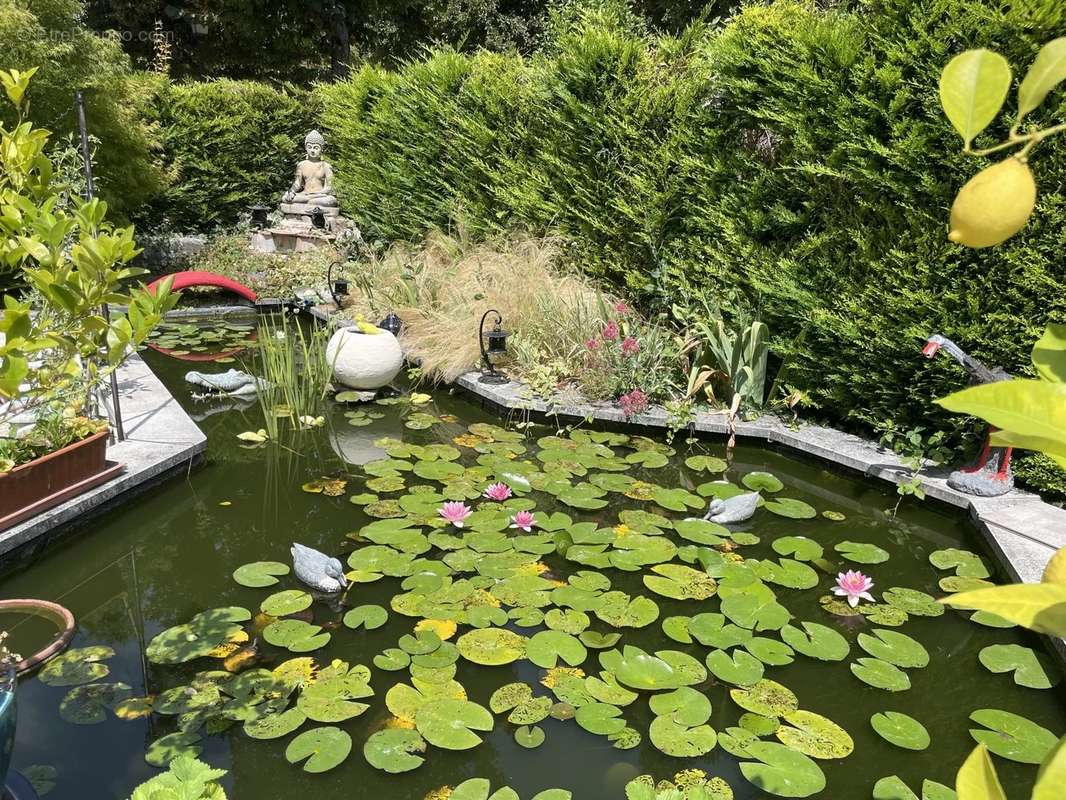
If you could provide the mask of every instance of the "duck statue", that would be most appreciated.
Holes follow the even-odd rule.
[[[704,519],[720,524],[740,523],[749,519],[753,516],[760,498],[760,492],[743,493],[727,499],[714,498],[710,503]]]
[[[330,557],[312,548],[294,542],[291,549],[294,573],[301,582],[324,593],[337,593],[348,586],[342,563],[336,558]]]

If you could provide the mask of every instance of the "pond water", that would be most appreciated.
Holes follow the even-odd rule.
[[[1004,709],[1059,734],[1066,728],[1061,690],[1017,686],[1010,672],[993,674],[978,661],[982,648],[1006,644],[1038,649],[1042,646],[1026,632],[980,625],[951,610],[941,616],[903,615],[878,603],[884,616],[837,616],[823,608],[838,569],[859,569],[875,579],[874,595],[896,586],[943,597],[938,582],[954,569],[935,569],[929,554],[951,548],[976,550],[979,545],[961,516],[906,500],[894,520],[884,512],[895,505],[895,494],[762,447],[738,446],[724,472],[695,471],[684,463],[691,456],[726,457],[724,444],[677,440],[669,458],[636,455],[649,441],[590,443],[582,427],[580,452],[555,437],[555,427],[533,426],[508,437],[499,420],[446,390],[435,391],[430,402],[366,407],[354,426],[341,403],[329,406],[327,424],[257,448],[242,445],[235,434],[263,426],[258,406],[194,400],[181,377],[190,364],[149,351],[145,358],[199,420],[210,439],[207,462],[189,475],[171,480],[93,522],[28,566],[0,578],[0,597],[33,596],[63,602],[79,620],[73,647],[104,645],[116,651],[101,682],[123,681],[135,698],[186,685],[202,670],[221,670],[223,660],[211,657],[158,665],[145,656],[146,647],[161,631],[191,620],[199,611],[236,605],[258,615],[260,603],[279,590],[304,589],[291,573],[264,589],[240,586],[231,575],[239,565],[263,560],[289,563],[293,540],[345,559],[374,543],[347,538],[375,520],[348,498],[370,491],[360,464],[387,457],[380,439],[388,436],[394,456],[413,465],[428,452],[398,449],[396,443],[455,447],[460,457],[449,463],[449,450],[431,449],[439,462],[474,467],[480,459],[502,475],[512,443],[528,449],[512,460],[512,471],[585,459],[572,483],[596,481],[619,489],[629,478],[683,491],[658,495],[669,506],[696,496],[702,504],[712,480],[737,482],[756,471],[778,477],[783,489],[763,492],[768,502],[784,496],[846,518],[788,518],[761,507],[747,524],[731,527],[740,543],[727,539],[703,550],[660,521],[660,531],[645,527],[651,518],[620,513],[642,509],[675,521],[703,512],[665,508],[609,490],[603,508],[583,509],[571,504],[600,506],[596,492],[530,491],[503,516],[488,510],[462,530],[414,525],[415,534],[372,534],[437,565],[421,565],[411,593],[441,598],[432,568],[475,586],[451,593],[475,608],[500,578],[522,574],[520,601],[593,606],[609,579],[611,591],[646,597],[657,607],[657,618],[642,627],[614,627],[592,610],[588,631],[622,634],[616,648],[668,649],[694,657],[684,662],[685,681],[711,701],[708,724],[721,737],[746,712],[731,695],[732,683],[692,673],[718,646],[681,642],[664,634],[664,619],[718,612],[745,582],[760,582],[740,558],[780,561],[773,542],[787,536],[813,539],[825,551],[820,561],[805,566],[757,567],[794,627],[805,621],[828,627],[847,640],[848,656],[827,662],[800,653],[791,662],[765,665],[765,676],[795,693],[799,707],[835,721],[855,742],[847,757],[817,760],[827,785],[817,796],[868,799],[877,779],[896,774],[920,795],[924,778],[951,785],[955,771],[974,744],[969,717],[976,709]],[[225,731],[200,730],[201,759],[229,771],[222,782],[231,798],[321,797],[423,799],[431,790],[472,777],[510,786],[523,798],[560,786],[577,798],[621,798],[627,781],[643,773],[662,779],[694,766],[729,782],[736,799],[771,797],[744,778],[738,763],[754,761],[727,752],[729,737],[700,757],[679,758],[663,753],[648,734],[656,716],[648,702],[651,691],[620,710],[640,744],[621,750],[606,736],[588,732],[576,719],[536,720],[545,741],[535,749],[520,747],[504,710],[473,749],[447,750],[430,743],[417,769],[392,775],[368,765],[362,747],[392,717],[384,699],[395,683],[413,683],[410,669],[382,670],[373,659],[399,642],[421,617],[397,613],[393,597],[407,594],[400,577],[353,583],[343,605],[322,597],[299,616],[330,633],[329,645],[309,653],[292,653],[263,641],[262,625],[271,619],[242,622],[258,648],[252,668],[272,669],[288,659],[312,656],[321,668],[338,659],[370,667],[373,695],[355,718],[325,723],[305,721],[298,731],[333,725],[351,736],[353,751],[336,767],[321,774],[306,773],[284,758],[292,733],[274,740],[251,739],[238,724]],[[70,686],[47,685],[36,676],[21,682],[15,766],[49,765],[55,768],[53,800],[126,798],[134,786],[159,771],[144,761],[146,748],[178,727],[178,715],[101,712],[102,722],[72,725],[59,715]],[[419,674],[424,692],[455,679],[485,709],[497,688],[516,681],[559,700],[541,681],[547,672],[523,657],[495,667],[456,658],[454,643],[473,629],[461,624],[449,644],[437,645],[431,635],[406,646],[416,651],[435,648]],[[898,631],[924,645],[930,664],[903,669],[911,687],[902,692],[869,686],[850,671],[860,657],[859,636],[880,629]],[[720,584],[711,598],[675,600],[649,589],[644,580],[663,557],[700,568],[699,555]],[[560,531],[528,539],[527,554],[507,549],[527,535],[500,522],[521,507],[532,507],[538,519],[563,527],[560,511],[576,524],[576,563],[555,552]],[[921,752],[899,748],[874,732],[870,716],[884,711],[904,712],[926,726],[932,743]],[[751,648],[767,661],[789,661],[772,611],[764,617],[732,599],[727,620],[764,628]],[[997,756],[1000,774],[1011,797],[1027,796],[1037,767]],[[381,628],[349,629],[341,618],[353,605],[378,604],[389,614]],[[726,648],[711,616],[698,623],[670,622],[675,638],[701,638]],[[398,499],[417,486],[442,487],[403,465],[398,473],[405,488],[376,483],[381,500]],[[834,546],[846,541],[876,545],[890,557],[868,564],[843,558]],[[528,638],[547,628],[476,612],[478,625],[498,625]],[[695,721],[673,746],[706,750],[709,734]],[[324,477],[348,481],[339,496],[304,491],[307,484]],[[573,706],[595,702],[558,673],[556,685]],[[428,737],[447,742],[452,735],[414,713]],[[580,666],[589,677],[603,670],[592,646]],[[10,644],[16,650],[41,634],[15,627]],[[605,684],[597,694],[620,704],[627,693]],[[576,573],[580,592],[549,593]],[[568,614],[560,625],[578,634],[582,615]],[[453,467],[418,468],[425,476],[452,475]],[[688,534],[718,542],[710,529],[696,525]],[[480,649],[482,661],[507,658],[492,647]],[[604,659],[625,684],[629,674],[607,655]],[[396,572],[413,557],[392,553]],[[615,730],[580,713],[587,727]],[[855,551],[864,560],[882,557],[865,547]],[[682,591],[693,591],[690,572],[681,576]],[[492,509],[491,500],[467,500],[472,507]],[[480,490],[485,474],[467,473]],[[458,706],[435,700],[443,713]],[[572,636],[561,651],[574,654]]]

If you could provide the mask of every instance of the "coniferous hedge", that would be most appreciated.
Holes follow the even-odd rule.
[[[163,83],[157,95],[154,113],[163,133],[163,147],[160,162],[170,178],[165,189],[138,217],[146,222],[164,222],[180,230],[203,231],[234,224],[256,203],[274,204],[291,183],[296,163],[303,158],[303,137],[313,127],[316,114],[312,93],[290,86],[275,87],[261,82],[224,80],[191,83]]]
[[[1066,145],[1051,139],[1034,154],[1033,165],[1042,195],[1028,228],[1001,247],[974,252],[946,241],[947,211],[959,186],[989,161],[962,156],[959,141],[940,111],[936,86],[941,67],[958,51],[985,45],[1003,53],[1023,73],[1042,43],[1062,33],[1066,9],[1055,0],[997,6],[978,0],[864,0],[829,10],[781,0],[747,8],[723,28],[692,27],[677,38],[644,39],[603,15],[589,15],[533,58],[437,50],[395,72],[367,66],[345,82],[320,88],[323,120],[332,142],[342,199],[369,234],[406,239],[461,216],[473,230],[488,233],[514,227],[559,231],[572,241],[574,264],[625,289],[653,311],[710,299],[729,308],[755,306],[770,325],[789,383],[810,392],[825,415],[868,432],[883,423],[948,430],[956,445],[975,443],[975,424],[937,411],[930,402],[964,382],[964,373],[945,357],[930,363],[919,356],[924,337],[939,331],[988,363],[1023,372],[1030,347],[1048,321],[1066,321],[1066,195]],[[1041,112],[1049,119],[1066,117],[1061,91]],[[1046,485],[1060,476],[1030,469],[1028,473]]]

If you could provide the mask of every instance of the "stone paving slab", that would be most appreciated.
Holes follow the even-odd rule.
[[[146,486],[166,475],[183,468],[190,469],[206,448],[207,438],[139,355],[133,355],[118,371],[118,386],[126,437],[124,441],[111,444],[107,449],[107,459],[125,464],[126,470],[115,478],[0,534],[0,557],[15,550],[37,545],[50,538],[48,534],[69,523],[78,522],[112,504],[119,496]]]
[[[1012,579],[1038,583],[1047,562],[1058,548],[1066,546],[1066,510],[1044,503],[1039,496],[1017,490],[998,498],[977,498],[953,489],[946,484],[947,470],[930,470],[922,474],[921,481],[927,496],[966,511],[991,549],[1000,559]],[[737,421],[736,434],[739,439],[757,439],[791,448],[874,478],[898,484],[910,478],[910,470],[896,453],[861,437],[823,426],[800,423],[792,425],[774,416],[765,415],[751,421]],[[627,422],[620,409],[605,403],[583,403],[570,396],[556,398],[551,402],[530,398],[525,387],[513,381],[502,385],[478,383],[479,372],[471,372],[459,377],[456,384],[499,412],[523,409],[552,416],[579,418],[618,423]],[[693,427],[697,432],[728,435],[729,425],[725,412],[702,412],[697,415]],[[631,424],[664,429],[668,427],[668,414],[660,407],[653,407],[627,421]]]

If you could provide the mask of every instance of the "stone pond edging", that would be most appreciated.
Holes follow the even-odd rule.
[[[8,562],[12,558],[31,558],[68,528],[114,505],[134,493],[154,485],[164,477],[190,469],[201,457],[208,443],[205,435],[139,355],[133,355],[118,369],[117,376],[126,440],[107,446],[107,459],[125,464],[126,469],[115,478],[7,530],[0,533],[0,562]]]
[[[1012,581],[1038,582],[1048,561],[1057,549],[1066,545],[1066,510],[1045,503],[1040,497],[1017,489],[999,498],[979,498],[956,491],[946,484],[947,470],[932,471],[920,477],[927,496],[965,511]],[[768,442],[798,451],[863,475],[897,484],[909,479],[910,471],[896,453],[860,437],[831,428],[805,423],[789,424],[772,415],[764,415],[755,420],[736,422],[737,438]],[[478,383],[480,372],[473,371],[460,376],[455,384],[497,414],[530,412],[551,417],[586,419],[664,429],[668,428],[668,412],[656,406],[627,420],[620,409],[608,403],[588,403],[561,397],[548,401],[532,398],[524,385],[513,381],[500,385]],[[724,412],[699,412],[691,428],[700,433],[728,435],[729,428]]]

